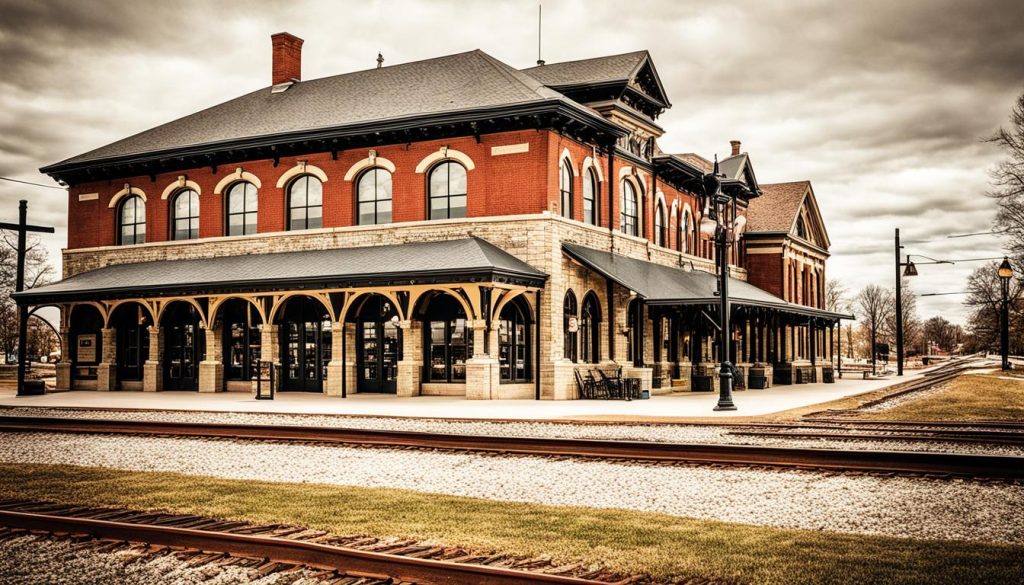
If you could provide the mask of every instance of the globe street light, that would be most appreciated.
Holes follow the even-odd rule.
[[[1013,276],[1013,269],[1007,257],[1004,258],[998,269],[997,273],[1001,283],[1002,300],[1001,315],[1001,368],[1004,372],[1010,370],[1009,353],[1009,284]]]
[[[726,222],[726,207],[733,198],[723,193],[718,161],[716,155],[713,171],[702,176],[704,196],[704,212],[700,225],[700,232],[714,239],[719,267],[720,325],[720,387],[718,403],[714,408],[715,411],[731,411],[737,409],[732,399],[733,367],[730,356],[730,329],[728,287],[729,267],[727,254],[732,226]]]

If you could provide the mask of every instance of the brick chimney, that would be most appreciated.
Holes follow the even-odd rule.
[[[289,33],[283,32],[272,35],[272,85],[301,80],[301,48],[304,40]]]
[[[741,153],[741,140],[730,140],[731,150],[731,156],[735,156]]]

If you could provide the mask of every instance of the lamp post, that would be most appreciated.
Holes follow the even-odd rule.
[[[899,228],[895,228],[895,305],[897,360],[897,376],[903,376],[904,356],[904,341],[902,299],[902,277],[910,277],[919,275],[915,263],[911,260],[911,256],[915,256],[929,260],[926,264],[954,264],[954,262],[946,260],[938,260],[918,254],[913,255],[906,255],[906,261],[901,263],[901,257],[900,232]],[[874,357],[875,347],[871,349]]]
[[[1009,283],[1013,276],[1013,269],[1006,256],[998,268],[997,274],[1001,282],[1002,303],[1001,310],[1001,368],[1004,372],[1010,369],[1009,354]]]
[[[716,155],[713,172],[703,175],[704,211],[700,226],[702,233],[714,238],[719,269],[720,323],[720,387],[718,403],[714,408],[715,411],[731,411],[737,409],[732,399],[733,367],[730,356],[730,310],[728,294],[728,278],[729,274],[728,253],[730,226],[726,221],[725,213],[731,197],[722,192],[719,166]]]

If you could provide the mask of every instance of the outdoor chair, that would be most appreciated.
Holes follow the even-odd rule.
[[[622,379],[617,372],[614,377],[609,376],[607,373],[600,369],[597,369],[600,381],[605,386],[607,398],[618,399],[626,398]]]
[[[581,398],[586,399],[591,399],[596,398],[596,383],[592,376],[588,374],[587,379],[583,377],[578,369],[574,369],[574,373],[578,390]]]

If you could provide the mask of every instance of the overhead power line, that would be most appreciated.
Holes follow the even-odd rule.
[[[64,188],[62,187],[52,185],[48,185],[21,180],[5,177],[0,176],[0,180],[29,185],[41,187],[46,188],[64,190]]]

